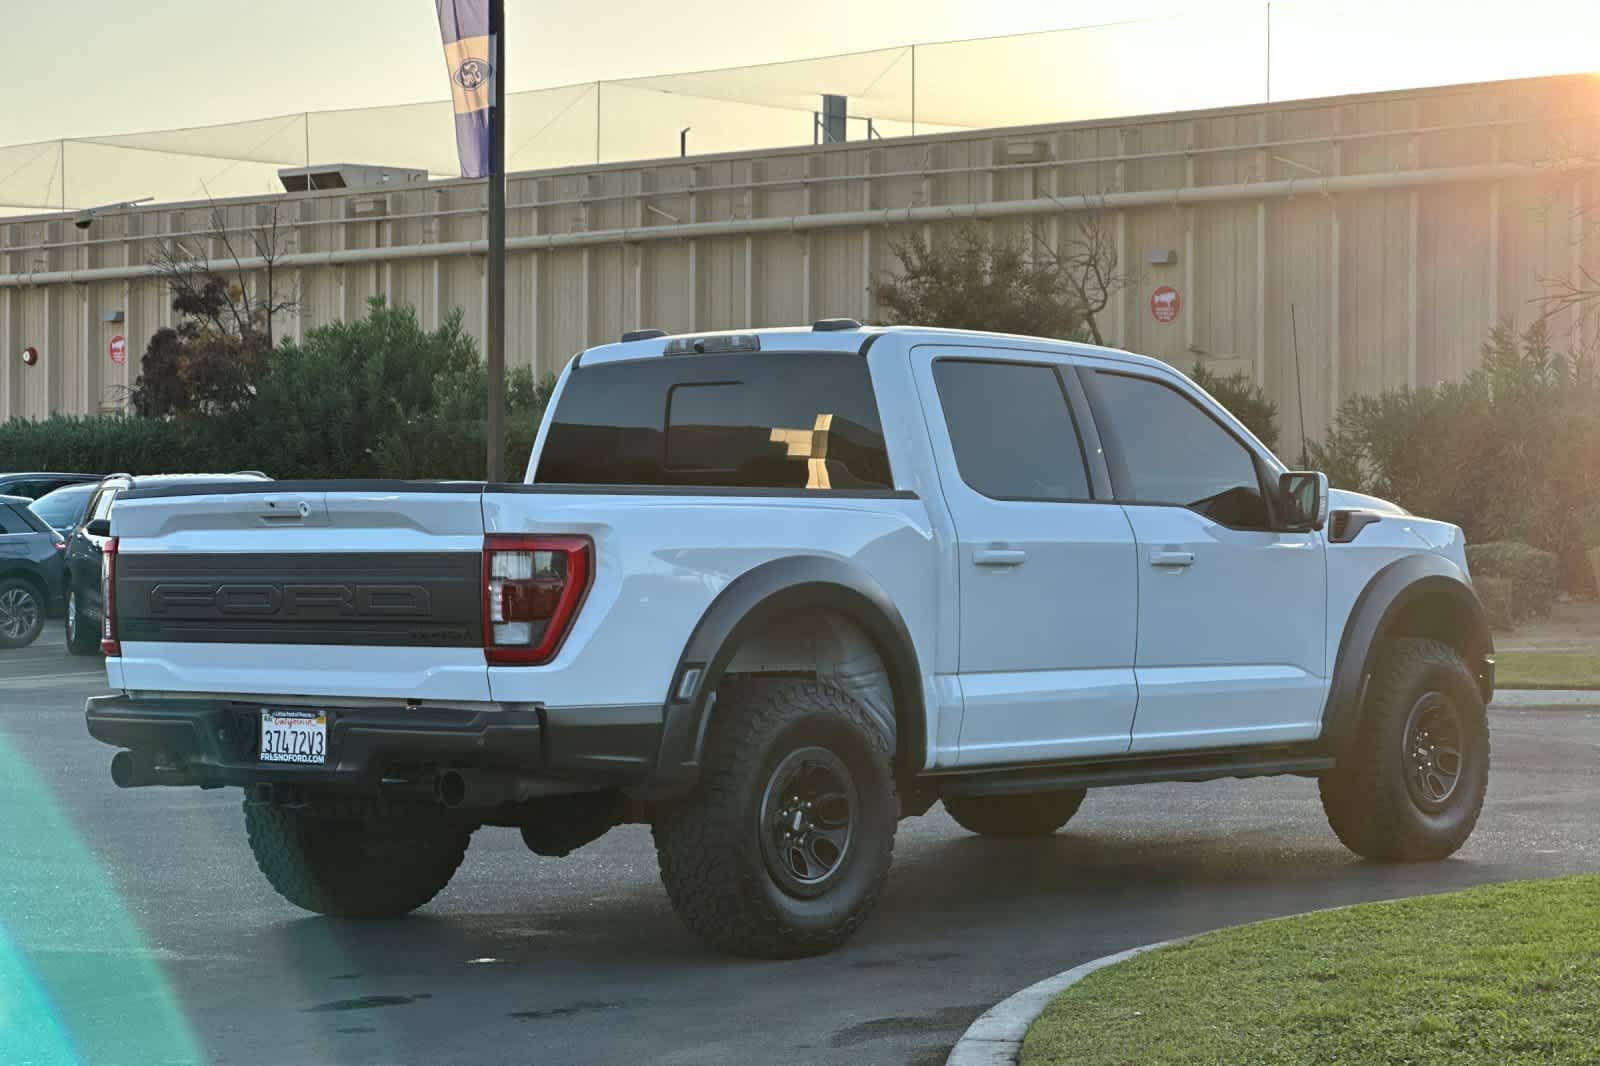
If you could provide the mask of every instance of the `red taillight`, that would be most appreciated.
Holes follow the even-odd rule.
[[[588,590],[593,574],[593,543],[587,536],[493,534],[485,536],[483,558],[483,635],[486,660],[493,665],[539,665],[554,657]]]
[[[118,538],[110,537],[104,541],[101,550],[101,605],[102,627],[101,653],[107,656],[120,656],[120,642],[117,635],[115,616],[115,565],[118,547]]]

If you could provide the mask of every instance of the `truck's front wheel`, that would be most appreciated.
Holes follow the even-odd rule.
[[[245,801],[244,810],[249,842],[260,870],[283,898],[304,909],[324,915],[360,918],[399,917],[430,901],[448,883],[464,857],[471,830],[424,808],[398,808],[354,801],[308,807],[289,807]]]
[[[700,779],[693,793],[660,814],[653,827],[662,878],[675,909],[691,930],[716,947],[740,955],[780,959],[819,954],[839,945],[856,930],[876,901],[890,864],[898,813],[888,740],[865,709],[836,685],[809,681],[733,687],[720,700],[709,728]]]
[[[1079,809],[1086,795],[1085,789],[1058,792],[966,797],[947,796],[943,800],[946,810],[959,825],[975,834],[998,836],[1045,836],[1055,832],[1067,823]]]
[[[1489,768],[1489,736],[1484,701],[1469,670],[1453,648],[1434,640],[1405,639],[1394,642],[1372,679],[1358,734],[1333,770],[1320,777],[1321,800],[1331,826],[1344,845],[1365,858],[1384,861],[1434,861],[1453,854],[1472,832],[1485,799]]]

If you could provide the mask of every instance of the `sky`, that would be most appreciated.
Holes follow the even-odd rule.
[[[1600,68],[1600,0],[1272,0],[1228,0],[804,0],[800,3],[765,0],[507,0],[509,89],[573,88],[516,98],[508,108],[508,159],[511,170],[675,155],[681,127],[691,126],[690,150],[700,153],[806,143],[820,92],[846,92],[855,123],[873,116],[878,133],[893,135],[1149,113]],[[454,144],[448,105],[298,118],[298,113],[444,100],[449,90],[432,0],[0,0],[0,40],[12,45],[0,67],[0,214],[106,203],[147,195],[169,200],[258,193],[276,188],[279,166],[342,161],[418,167],[439,176],[454,172]],[[261,120],[226,131],[170,134],[115,144],[5,145]],[[905,50],[907,44],[1027,33],[1084,26],[1070,34]],[[674,74],[843,54],[844,58],[750,71]],[[596,88],[596,81],[657,75],[648,82]]]
[[[0,144],[229,121],[301,111],[442,99],[448,95],[434,0],[0,0],[0,40],[19,43],[0,66],[0,101],[26,101],[26,106],[0,108]],[[507,0],[509,88],[513,90],[815,56],[919,42],[1055,28],[1129,18],[1187,7],[1167,0],[1122,0],[1112,8],[1097,0],[804,0],[800,3],[759,0],[587,0]]]

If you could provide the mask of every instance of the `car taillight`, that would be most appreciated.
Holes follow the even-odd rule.
[[[120,642],[118,638],[115,619],[115,567],[119,538],[111,537],[104,541],[101,550],[101,605],[102,627],[101,653],[107,656],[120,656]]]
[[[587,536],[493,534],[485,536],[483,558],[483,635],[486,660],[493,665],[539,665],[554,657],[588,590],[593,574],[593,543]]]

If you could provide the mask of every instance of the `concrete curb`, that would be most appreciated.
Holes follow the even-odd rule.
[[[1182,943],[1192,938],[1186,937],[1144,945],[1095,959],[1031,985],[1001,1001],[980,1016],[965,1032],[950,1053],[945,1066],[1010,1066],[1018,1062],[1022,1042],[1029,1027],[1056,995],[1095,971],[1155,949]]]
[[[1562,690],[1519,689],[1515,690],[1496,690],[1489,710],[1508,709],[1563,707],[1589,707],[1600,711],[1600,690]]]

